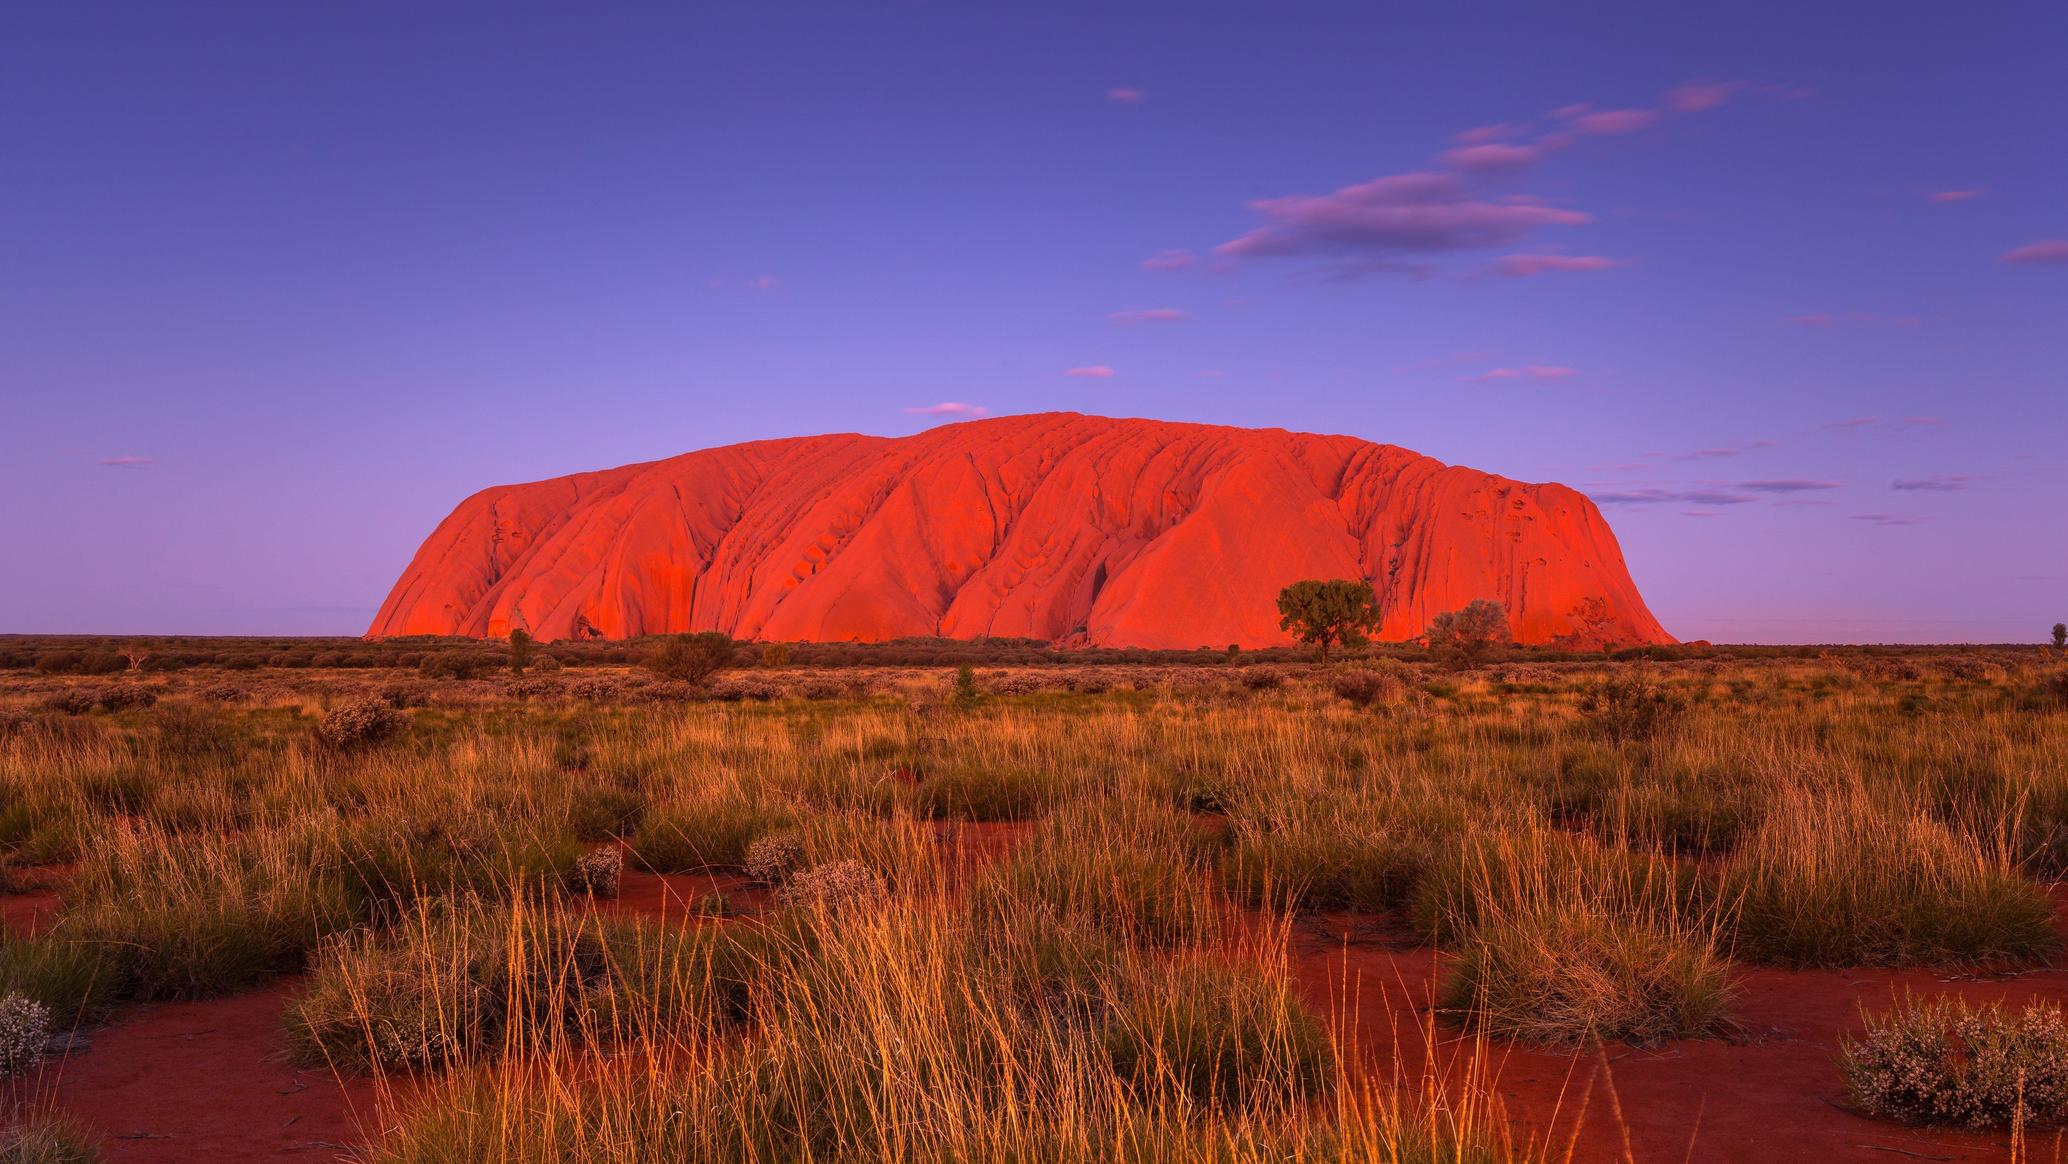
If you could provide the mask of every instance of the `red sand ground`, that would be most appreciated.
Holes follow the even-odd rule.
[[[1566,1143],[1579,1116],[1575,1161],[1620,1160],[1655,1162],[1826,1164],[1835,1161],[2000,1161],[2010,1159],[2007,1136],[1906,1128],[1849,1111],[1833,1054],[1839,1032],[1857,1029],[1860,1006],[1879,1008],[1907,989],[2012,1002],[2041,997],[2068,1005],[2068,968],[1974,977],[1939,971],[1786,971],[1746,968],[1734,1010],[1741,1031],[1732,1039],[1678,1041],[1652,1051],[1616,1046],[1605,1055],[1499,1049],[1498,1089],[1519,1135]],[[124,1007],[111,1024],[88,1032],[91,1045],[4,1089],[14,1107],[53,1102],[106,1133],[109,1160],[128,1162],[329,1160],[366,1140],[379,1121],[373,1085],[294,1067],[285,1057],[280,1012],[297,985],[290,980],[224,1000]],[[1295,971],[1304,993],[1334,1014],[1360,1054],[1382,1063],[1399,1045],[1409,1071],[1420,1072],[1426,1014],[1441,956],[1405,944],[1367,919],[1333,916],[1304,921],[1293,935]],[[723,891],[736,909],[759,908],[759,895],[735,876],[628,874],[616,910],[684,917],[708,892]],[[48,916],[45,903],[0,897],[0,914],[9,924]],[[2068,1155],[2050,1133],[2029,1144],[2029,1158],[2047,1162]],[[1013,830],[993,827],[982,836],[987,847],[1002,846]],[[1446,1056],[1470,1045],[1443,1032],[1438,1052]],[[2060,923],[2068,933],[2068,895],[2057,895]]]

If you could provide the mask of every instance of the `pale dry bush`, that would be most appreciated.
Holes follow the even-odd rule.
[[[838,910],[882,899],[887,891],[883,878],[859,860],[849,859],[811,867],[793,873],[777,892],[778,903],[786,907],[820,908]]]
[[[588,851],[577,860],[574,871],[574,880],[581,890],[600,898],[616,898],[620,892],[624,861],[624,851],[616,846]]]
[[[750,880],[760,885],[773,887],[784,884],[804,860],[804,846],[802,836],[793,830],[757,837],[747,848],[742,868]]]
[[[317,730],[320,738],[331,747],[346,750],[371,746],[401,733],[408,725],[407,717],[383,700],[372,698],[362,698],[348,702],[330,711],[322,720]]]
[[[1982,1127],[2059,1123],[2068,1116],[2068,1020],[2057,1005],[2035,1001],[2016,1013],[1996,1003],[1974,1006],[1955,995],[1923,1000],[1908,999],[1886,1013],[1867,1017],[1865,1034],[1842,1042],[1840,1063],[1855,1099],[1870,1112],[1918,1123]]]
[[[41,1003],[20,994],[10,994],[0,999],[0,1078],[18,1074],[40,1059],[51,1035],[51,1015],[49,1009]]]

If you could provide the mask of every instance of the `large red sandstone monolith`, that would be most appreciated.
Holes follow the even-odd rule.
[[[487,489],[463,501],[425,541],[379,611],[368,634],[501,636],[520,626],[543,640],[717,629],[747,640],[875,641],[909,636],[1016,637],[1151,648],[1285,644],[1274,601],[1281,587],[1303,578],[1369,578],[1380,598],[1383,640],[1415,637],[1433,615],[1487,597],[1504,605],[1519,641],[1538,644],[1569,636],[1591,644],[1671,643],[1631,583],[1614,536],[1593,503],[1566,486],[1520,483],[1351,437],[1051,413],[951,424],[901,439],[845,434],[746,443],[570,477]]]

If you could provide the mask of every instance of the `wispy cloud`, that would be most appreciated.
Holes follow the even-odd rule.
[[[1147,270],[1170,271],[1188,269],[1197,264],[1197,258],[1191,251],[1182,249],[1165,249],[1141,263],[1140,268]]]
[[[1146,99],[1147,93],[1143,89],[1131,87],[1115,87],[1107,90],[1105,94],[1107,100],[1117,103],[1128,104],[1138,104]]]
[[[1249,206],[1267,219],[1267,224],[1215,248],[1215,253],[1236,258],[1312,255],[1364,257],[1439,253],[1513,243],[1540,227],[1591,223],[1592,215],[1526,200],[1487,200],[1475,194],[1457,175],[1438,172],[1414,172],[1383,177],[1318,196],[1296,195],[1254,201]]]
[[[2000,261],[2015,264],[2068,264],[2068,239],[2051,239],[2031,243],[2014,249],[2000,256]]]
[[[1115,311],[1108,314],[1108,318],[1115,322],[1129,324],[1182,321],[1188,317],[1188,313],[1181,309],[1173,308],[1153,308],[1149,309],[1131,309]]]
[[[1719,489],[1674,490],[1661,488],[1641,489],[1599,492],[1588,495],[1599,505],[1652,505],[1672,503],[1682,503],[1712,506],[1728,506],[1752,503],[1756,498]]]
[[[1113,377],[1116,371],[1111,366],[1100,364],[1074,367],[1064,370],[1063,375],[1071,377],[1104,379]]]
[[[1681,113],[1705,112],[1722,106],[1744,89],[1746,83],[1742,81],[1722,81],[1718,82],[1688,82],[1675,87],[1664,94],[1664,104],[1670,110]]]
[[[1803,327],[1814,328],[1830,328],[1836,323],[1836,316],[1826,313],[1791,316],[1787,318],[1787,322]]]
[[[1544,157],[1544,150],[1539,147],[1497,142],[1461,146],[1444,152],[1438,160],[1449,169],[1484,174],[1498,174],[1518,172],[1536,164]]]
[[[1544,382],[1560,382],[1571,379],[1578,374],[1576,369],[1560,365],[1540,364],[1527,364],[1517,367],[1498,367],[1476,375],[1460,376],[1459,380],[1472,381],[1513,381],[1525,379]]]
[[[1593,135],[1618,135],[1636,132],[1652,127],[1660,121],[1660,114],[1655,110],[1631,108],[1588,112],[1571,118],[1572,126],[1582,133]]]
[[[1965,189],[1951,189],[1934,192],[1927,195],[1927,201],[1933,204],[1952,204],[1968,201],[1981,196],[1985,191],[1979,188],[1967,188]]]
[[[985,407],[957,401],[945,401],[936,404],[903,408],[904,413],[923,416],[972,418],[986,416],[989,410]]]
[[[1746,490],[1763,493],[1778,494],[1789,494],[1836,489],[1840,487],[1839,483],[1829,481],[1805,479],[1775,479],[1740,482],[1737,487]]]
[[[1510,277],[1530,277],[1549,272],[1570,272],[1607,270],[1621,265],[1614,259],[1592,255],[1531,254],[1511,254],[1499,258],[1489,267],[1494,273]]]
[[[1909,416],[1898,418],[1887,418],[1875,416],[1849,418],[1826,423],[1822,427],[1827,430],[1845,433],[1890,432],[1908,428],[1936,428],[1945,426],[1943,418],[1932,416]]]
[[[1922,519],[1912,515],[1885,513],[1866,513],[1852,515],[1853,520],[1886,526],[1905,526],[1918,524]]]
[[[1773,440],[1761,439],[1738,445],[1709,447],[1669,455],[1675,460],[1695,460],[1729,458],[1739,456],[1752,451],[1768,449],[1778,447],[1779,442]]]
[[[1915,492],[1921,491],[1932,492],[1945,492],[1962,490],[1979,478],[1963,475],[1932,475],[1914,478],[1898,478],[1891,483],[1891,488],[1896,491]]]
[[[1521,136],[1528,132],[1528,126],[1506,123],[1500,123],[1463,130],[1454,135],[1453,140],[1462,145],[1474,145],[1490,143]]]
[[[145,456],[123,455],[101,459],[98,463],[103,466],[128,469],[139,469],[149,467],[157,463],[155,458]]]

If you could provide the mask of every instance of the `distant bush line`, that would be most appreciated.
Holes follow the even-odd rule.
[[[465,678],[508,668],[508,648],[502,642],[456,637],[416,636],[374,640],[344,637],[281,637],[0,635],[0,671],[32,671],[54,675],[112,675],[130,671],[162,673],[201,668],[232,670],[284,668],[421,670],[435,678]],[[759,665],[798,668],[901,667],[1186,666],[1269,665],[1311,661],[1311,649],[1292,646],[1232,651],[1226,646],[1181,650],[1062,648],[1041,640],[907,638],[878,643],[790,643]],[[1836,654],[1849,659],[1899,661],[1947,651],[1943,646],[1872,646],[1866,647],[1678,645],[1577,652],[1542,646],[1505,646],[1486,662],[1645,660],[1663,662],[1705,659],[1736,661],[1810,659]],[[628,640],[539,643],[537,653],[567,667],[633,666],[647,659],[661,644],[665,635]],[[1374,643],[1350,657],[1415,661],[1430,658],[1427,648],[1411,643]]]

